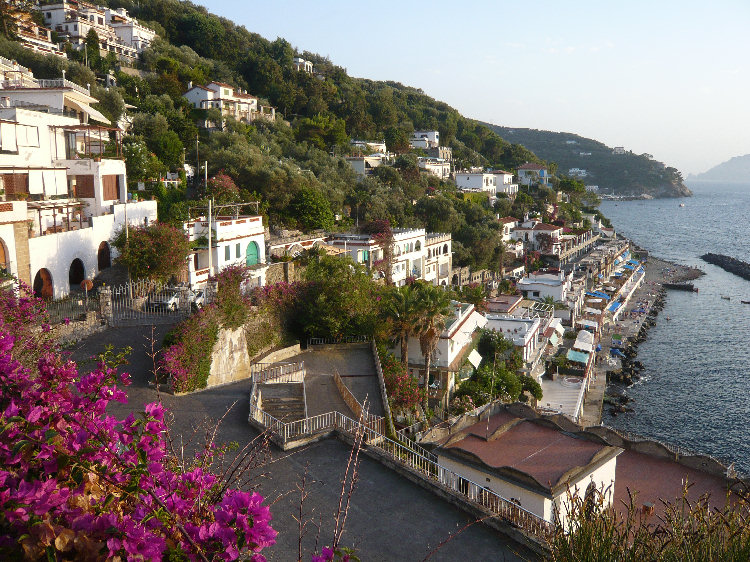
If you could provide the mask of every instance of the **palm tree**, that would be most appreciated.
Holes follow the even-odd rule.
[[[454,314],[449,293],[440,287],[425,283],[421,283],[417,286],[419,315],[416,324],[416,328],[425,365],[425,383],[424,406],[425,413],[429,407],[428,400],[428,387],[431,357],[437,347],[441,334],[445,328],[447,320]]]
[[[413,334],[418,311],[417,304],[417,296],[411,285],[405,285],[401,287],[391,287],[387,294],[382,309],[382,316],[386,319],[391,321],[392,328],[391,333],[399,337],[401,348],[401,362],[405,367],[408,362],[408,343],[409,337]]]

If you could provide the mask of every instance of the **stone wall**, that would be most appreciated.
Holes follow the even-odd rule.
[[[247,350],[245,331],[244,326],[236,329],[220,329],[217,341],[213,348],[211,368],[207,383],[207,387],[225,384],[251,377],[251,365]]]
[[[301,280],[306,268],[294,262],[277,262],[269,265],[266,272],[266,285],[272,285],[281,282],[285,282],[290,283]]]

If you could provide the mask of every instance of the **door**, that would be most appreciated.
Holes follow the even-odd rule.
[[[257,243],[253,241],[248,244],[246,251],[246,265],[249,266],[257,265],[259,262],[259,249]]]

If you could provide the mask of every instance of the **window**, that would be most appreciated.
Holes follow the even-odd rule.
[[[51,19],[51,13],[49,12],[46,13],[46,18],[49,19]]]
[[[225,261],[229,261],[231,258],[231,249],[230,245],[226,245],[225,248],[225,257],[224,255]]]
[[[415,250],[420,251],[421,249],[421,242],[419,241],[417,241],[415,245]]]
[[[235,257],[238,258],[242,257],[241,256],[241,247],[240,243],[237,243],[236,246],[236,253]]]

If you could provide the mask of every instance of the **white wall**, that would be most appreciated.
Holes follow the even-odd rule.
[[[495,193],[496,189],[496,177],[492,174],[474,174],[458,173],[455,174],[455,179],[457,187],[468,190],[485,191]]]

